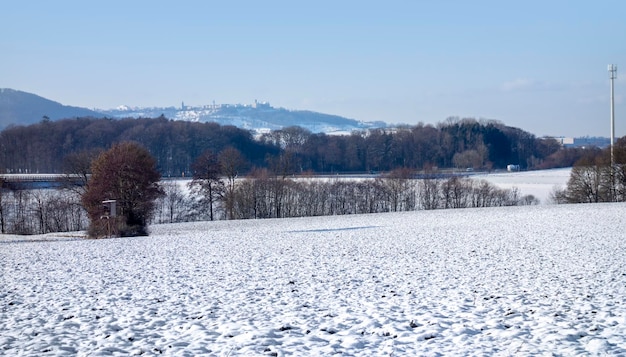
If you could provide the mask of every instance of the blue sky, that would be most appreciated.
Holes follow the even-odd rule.
[[[0,87],[24,90],[65,104],[93,108],[112,108],[120,105],[153,106],[203,105],[213,103],[252,103],[256,99],[289,109],[312,110],[366,121],[381,120],[390,123],[439,123],[451,116],[494,119],[539,135],[610,136],[610,118],[608,64],[618,64],[618,79],[615,83],[616,105],[616,136],[626,136],[626,1],[480,1],[408,1],[166,1],[33,1],[2,1],[0,16]]]

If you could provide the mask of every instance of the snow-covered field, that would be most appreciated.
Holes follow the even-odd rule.
[[[497,355],[501,356],[560,355],[626,355],[626,228],[626,204],[597,204],[593,205],[556,205],[407,212],[403,213],[272,220],[224,221],[153,226],[151,237],[91,240],[57,234],[31,237],[1,236],[0,241],[0,356],[105,355],[235,356],[328,355],[368,356],[389,355]]]
[[[564,189],[570,176],[571,168],[556,169],[518,172],[502,172],[476,175],[471,177],[478,179],[484,179],[497,186],[504,189],[510,189],[515,188],[519,189],[521,195],[533,195],[540,200],[540,204],[550,204],[550,195],[555,188]]]

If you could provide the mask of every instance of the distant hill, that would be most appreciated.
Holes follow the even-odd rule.
[[[387,126],[385,122],[365,122],[339,116],[310,111],[298,110],[289,110],[282,108],[275,108],[266,103],[256,103],[252,105],[232,104],[210,105],[198,107],[189,106],[160,108],[134,108],[123,106],[113,110],[99,110],[109,117],[120,118],[158,117],[162,115],[167,118],[175,120],[182,120],[196,122],[215,122],[221,125],[231,125],[244,129],[260,132],[279,129],[291,126],[298,126],[309,130],[314,133],[337,133],[341,132],[348,133],[354,130],[360,130],[374,128],[383,128]]]
[[[27,125],[40,122],[44,116],[52,120],[56,120],[65,118],[84,117],[104,117],[104,114],[100,113],[84,108],[69,106],[29,93],[11,89],[0,88],[0,130],[12,124],[19,125]]]
[[[84,108],[69,106],[29,93],[11,89],[0,89],[0,131],[11,124],[18,125],[27,125],[40,122],[45,117],[54,120],[79,117],[142,118],[154,118],[163,116],[169,119],[197,122],[215,122],[221,125],[232,125],[240,128],[257,132],[265,132],[291,126],[299,126],[307,129],[315,133],[348,133],[354,130],[387,127],[385,122],[365,122],[334,115],[302,110],[290,110],[272,107],[267,103],[256,103],[252,105],[232,104],[224,104],[196,107],[191,106],[142,108],[123,106],[113,109],[99,109],[95,111]]]

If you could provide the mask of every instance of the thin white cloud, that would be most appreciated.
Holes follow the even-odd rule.
[[[507,92],[523,90],[531,89],[536,86],[537,82],[535,80],[524,78],[519,78],[514,80],[503,83],[501,87],[502,90]]]
[[[523,91],[527,92],[532,91],[557,91],[564,90],[572,88],[572,84],[558,83],[554,83],[532,79],[526,78],[519,78],[503,83],[500,87],[500,89],[505,92],[518,92]]]

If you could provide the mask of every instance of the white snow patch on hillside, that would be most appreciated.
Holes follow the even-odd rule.
[[[151,237],[87,240],[57,235],[37,236],[29,240],[6,236],[0,237],[0,355],[173,355],[262,356],[341,354],[355,356],[392,355],[626,355],[626,246],[623,242],[625,204],[592,204],[586,205],[554,205],[408,212],[404,213],[263,220],[206,222],[153,226]]]

